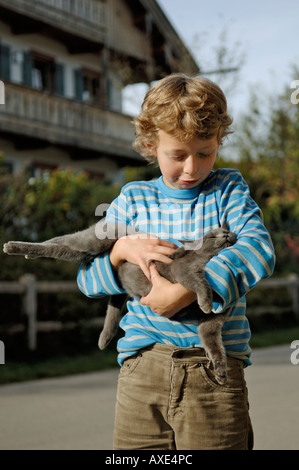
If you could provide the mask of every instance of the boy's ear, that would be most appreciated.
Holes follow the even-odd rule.
[[[149,143],[145,143],[145,147],[148,151],[149,152],[153,155],[156,155],[156,146],[153,145]]]

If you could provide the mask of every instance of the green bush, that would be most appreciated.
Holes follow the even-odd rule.
[[[110,203],[119,194],[120,188],[116,186],[108,186],[88,177],[84,172],[76,173],[70,169],[65,170],[57,170],[44,174],[38,178],[31,178],[25,173],[0,177],[1,204],[0,209],[0,243],[2,244],[10,240],[41,241],[60,235],[80,230],[85,228],[99,220],[95,215],[95,208],[102,203]],[[79,324],[81,320],[105,315],[107,299],[87,299],[78,289],[78,293],[39,294],[37,320],[78,321],[78,327],[76,331],[56,334],[56,340],[53,335],[45,335],[41,342],[56,344],[58,349],[68,349],[75,342],[77,350],[81,346],[85,348],[90,344],[95,345],[94,341],[100,331],[95,330],[93,334],[86,333],[86,328]],[[76,280],[78,265],[61,261],[49,259],[28,260],[20,256],[9,256],[0,251],[1,268],[0,275],[0,281],[13,281],[17,280],[26,273],[33,273],[38,280],[57,281]],[[27,344],[22,335],[5,336],[3,327],[11,324],[20,323],[26,324],[27,319],[23,315],[21,295],[1,294],[1,306],[0,327],[2,327],[1,340],[5,339],[6,349],[14,348],[14,353],[23,354]]]

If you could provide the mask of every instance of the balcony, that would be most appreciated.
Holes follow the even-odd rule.
[[[42,33],[46,31],[51,35],[51,28],[54,36],[63,40],[71,47],[71,37],[77,43],[76,38],[81,37],[86,41],[85,48],[88,44],[91,51],[91,44],[104,44],[106,35],[106,3],[96,0],[0,0],[0,17],[10,23],[14,34],[20,34],[37,32]]]
[[[45,92],[38,91],[22,85],[5,83],[5,105],[0,105],[0,133],[13,140],[20,149],[26,141],[27,148],[50,145],[59,145],[69,150],[73,158],[82,159],[87,158],[97,158],[102,155],[117,159],[119,165],[141,162],[141,158],[132,150],[132,142],[134,138],[134,130],[131,117],[123,114],[103,109],[99,107],[56,96]]]

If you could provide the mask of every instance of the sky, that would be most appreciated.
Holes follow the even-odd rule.
[[[234,65],[231,57],[243,57],[243,64],[234,82],[232,75],[221,76],[217,75],[206,75],[221,86],[227,95],[229,107],[233,115],[240,113],[246,108],[249,98],[249,89],[254,88],[261,94],[275,96],[282,93],[285,87],[290,85],[292,81],[299,78],[292,76],[291,65],[297,63],[299,68],[299,0],[293,0],[157,0],[160,6],[179,35],[192,53],[198,64],[203,72],[215,69],[215,50],[223,41],[230,54],[229,66]],[[221,38],[225,31],[225,41]]]

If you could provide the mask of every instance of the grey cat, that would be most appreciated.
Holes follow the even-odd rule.
[[[225,383],[227,379],[225,350],[222,342],[221,331],[223,324],[231,309],[226,310],[223,314],[212,314],[213,292],[204,275],[204,265],[221,250],[234,244],[236,240],[236,235],[230,231],[225,223],[223,226],[210,232],[204,236],[200,247],[196,248],[193,242],[185,242],[169,257],[174,261],[170,264],[155,261],[159,273],[173,283],[179,282],[189,290],[195,291],[198,300],[177,314],[185,316],[189,312],[196,312],[199,321],[198,332],[204,348],[213,364],[216,380],[221,384]],[[110,249],[120,236],[136,234],[136,229],[108,222],[103,219],[99,223],[79,232],[53,238],[42,243],[35,243],[12,241],[4,244],[3,251],[8,254],[23,255],[27,258],[47,257],[82,263],[88,263],[97,255]],[[152,285],[139,267],[128,262],[124,262],[118,269],[118,275],[120,283],[127,294],[112,296],[109,300],[103,329],[99,339],[99,348],[104,349],[116,334],[121,316],[121,309],[127,295],[139,298],[146,295],[150,292]]]

